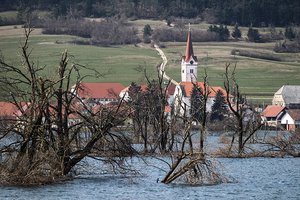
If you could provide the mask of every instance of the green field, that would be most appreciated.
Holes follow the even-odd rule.
[[[243,93],[248,95],[248,99],[252,99],[253,101],[270,103],[273,94],[284,84],[300,85],[300,53],[285,53],[277,54],[273,52],[274,43],[249,43],[245,41],[240,41],[236,42],[216,42],[194,43],[194,51],[199,61],[199,81],[201,81],[201,76],[204,68],[207,69],[209,81],[211,85],[223,85],[223,76],[226,63],[237,64],[237,70],[236,77]],[[33,50],[32,57],[35,62],[42,66],[46,66],[48,73],[54,72],[58,64],[62,52],[67,49],[72,57],[71,62],[77,63],[97,70],[106,76],[100,78],[88,77],[85,81],[114,82],[119,82],[126,86],[133,81],[138,82],[143,82],[143,75],[137,68],[146,68],[153,78],[155,74],[155,66],[161,62],[161,60],[157,52],[149,46],[141,45],[136,46],[132,45],[107,47],[103,47],[83,45],[76,45],[69,42],[77,37],[64,35],[42,35],[40,29],[36,29],[33,33],[30,39],[31,46]],[[0,28],[0,48],[2,53],[7,61],[15,63],[19,60],[18,47],[20,46],[23,36],[23,29],[15,26],[4,26]],[[185,49],[185,43],[163,43],[167,47],[163,49],[169,61],[166,67],[166,73],[175,80],[180,81],[180,69],[181,57]],[[275,61],[231,55],[232,49],[239,49],[272,54],[278,56],[283,61]],[[146,20],[128,21],[128,25],[135,26],[141,32],[145,24],[150,24],[152,28],[166,26],[165,22]],[[209,25],[201,24],[192,26],[194,28],[204,29]],[[84,75],[90,72],[83,71]]]
[[[102,47],[83,45],[77,45],[69,43],[69,42],[77,38],[73,36],[59,35],[42,35],[40,29],[35,30],[30,38],[30,45],[32,49],[32,60],[39,64],[41,66],[46,66],[47,73],[55,72],[58,65],[61,54],[63,52],[67,49],[71,57],[71,62],[79,64],[89,68],[95,69],[105,76],[98,78],[90,76],[85,80],[88,82],[120,82],[125,86],[129,85],[132,81],[138,82],[142,82],[143,74],[137,68],[146,68],[150,76],[153,75],[155,66],[161,62],[160,57],[154,49],[139,47],[133,45],[106,47]],[[10,63],[19,64],[20,58],[19,48],[23,39],[21,28],[16,29],[12,27],[4,29],[3,26],[0,30],[0,48],[5,59]],[[92,72],[88,70],[83,70],[81,75],[88,75]],[[9,33],[5,37],[5,32]]]

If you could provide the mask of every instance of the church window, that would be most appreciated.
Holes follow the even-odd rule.
[[[184,70],[182,70],[182,73],[184,73]]]
[[[194,70],[192,69],[190,69],[190,73],[194,73]]]

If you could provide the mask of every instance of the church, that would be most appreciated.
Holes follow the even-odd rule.
[[[189,112],[191,104],[190,100],[191,98],[191,93],[193,88],[193,84],[196,84],[204,90],[204,82],[198,82],[199,78],[198,77],[198,61],[197,56],[194,55],[192,40],[192,35],[190,29],[188,32],[186,46],[185,53],[182,57],[181,62],[181,82],[177,84],[175,89],[174,96],[174,104],[177,109],[182,113],[184,112],[183,108],[186,108],[187,112]],[[218,86],[214,87],[208,86],[209,93],[206,108],[208,113],[210,112],[216,96],[218,90],[222,91],[225,96],[226,92],[223,88]]]

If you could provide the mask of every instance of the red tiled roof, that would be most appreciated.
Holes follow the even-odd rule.
[[[141,91],[145,92],[147,90],[148,86],[145,84],[141,85],[140,84],[141,90]],[[128,86],[121,91],[123,92],[125,93],[126,92],[128,92],[128,91],[130,87],[131,86]]]
[[[8,102],[0,102],[0,117],[15,117],[17,114],[18,109],[17,108],[15,104]]]
[[[276,117],[286,108],[278,105],[268,105],[264,110],[262,113],[263,116],[268,117]]]
[[[103,98],[110,98],[114,99],[119,97],[118,96],[120,93],[124,88],[124,86],[119,83],[80,83],[80,86],[77,92],[77,95],[82,98],[98,98],[96,99]]]
[[[300,121],[300,109],[291,109],[287,111],[288,113],[294,120],[299,121]]]
[[[193,83],[191,82],[180,82],[180,85],[185,89],[185,93],[188,98],[189,96],[190,98],[191,94],[193,87]],[[209,89],[209,95],[207,96],[211,97],[215,97],[217,93],[218,90],[222,91],[223,94],[226,95],[226,91],[221,87],[217,86],[218,87],[208,87]],[[204,82],[197,82],[197,86],[203,89],[201,90],[204,90]]]

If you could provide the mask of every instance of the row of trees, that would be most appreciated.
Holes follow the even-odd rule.
[[[182,17],[191,18],[200,17],[210,23],[233,24],[238,23],[243,26],[248,26],[252,24],[255,26],[265,26],[271,24],[278,26],[286,26],[292,23],[296,24],[300,24],[300,3],[296,0],[263,0],[259,1],[255,0],[246,1],[234,0],[225,1],[209,0],[166,0],[162,1],[152,0],[114,0],[110,1],[94,0],[77,0],[73,1],[69,0],[50,0],[34,1],[14,0],[14,4],[9,0],[3,0],[1,8],[3,10],[19,9],[19,11],[39,9],[46,10],[50,10],[55,17],[68,15],[75,12],[79,15],[86,17],[111,17],[117,15],[136,18],[147,18],[166,19],[170,17]]]
[[[238,24],[235,24],[232,31],[230,32],[226,25],[210,25],[207,31],[199,30],[193,30],[193,41],[197,42],[212,41],[226,41],[232,38],[236,40],[242,38],[242,33],[240,29]],[[273,27],[269,27],[270,33],[261,34],[257,28],[250,26],[247,32],[247,37],[248,41],[253,42],[268,42],[286,39],[289,40],[295,40],[299,37],[299,33],[297,32],[296,28],[290,26],[286,27],[284,32],[280,31],[279,32]],[[150,26],[146,25],[143,33],[147,33],[147,37],[148,39],[151,35],[154,40],[163,42],[170,41],[179,41],[181,42],[186,40],[187,31],[184,25],[176,26],[172,29],[168,28],[164,28],[152,30]],[[149,28],[151,32],[147,31]]]
[[[72,18],[68,19],[62,18],[56,19],[48,19],[44,21],[41,25],[43,28],[43,33],[50,34],[65,34],[74,35],[85,38],[89,38],[89,40],[76,41],[78,42],[90,44],[95,45],[112,45],[135,44],[141,41],[137,35],[138,32],[136,28],[132,27],[126,26],[123,21],[113,18],[109,18],[105,20],[100,22],[92,21],[87,21],[83,19],[76,19]]]

